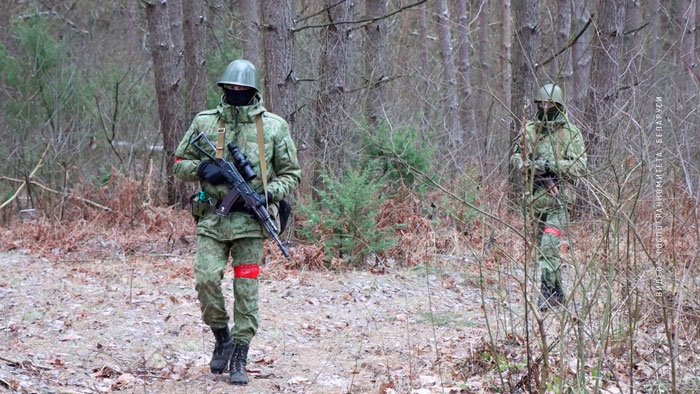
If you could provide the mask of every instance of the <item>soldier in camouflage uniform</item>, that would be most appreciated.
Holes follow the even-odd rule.
[[[290,136],[286,120],[265,110],[260,92],[258,72],[250,61],[240,59],[229,64],[218,82],[223,91],[221,104],[215,109],[199,112],[176,150],[175,174],[182,182],[200,182],[202,192],[193,201],[200,207],[196,230],[197,248],[194,265],[197,292],[203,320],[212,329],[216,342],[210,366],[212,373],[220,374],[230,369],[230,383],[242,385],[248,383],[245,367],[250,342],[258,328],[258,282],[259,268],[263,255],[263,231],[260,224],[240,201],[225,218],[215,214],[216,207],[229,190],[220,169],[192,146],[189,141],[203,131],[211,141],[216,142],[220,119],[224,120],[226,130],[224,147],[232,141],[246,154],[258,176],[248,183],[265,200],[261,176],[259,151],[255,118],[261,115],[264,134],[264,150],[267,167],[269,212],[276,220],[279,229],[278,202],[291,193],[300,182],[301,172],[294,143]],[[234,271],[234,294],[233,329],[229,330],[229,318],[222,293],[221,283],[230,254]],[[234,161],[225,148],[223,159]]]
[[[587,157],[582,136],[577,127],[570,122],[566,113],[564,97],[561,88],[553,84],[547,84],[539,90],[534,100],[538,109],[535,120],[527,122],[524,129],[524,147],[522,134],[517,138],[513,154],[510,158],[511,164],[525,173],[528,181],[534,179],[528,201],[524,201],[528,212],[531,203],[538,228],[538,261],[541,268],[541,293],[538,303],[539,310],[547,310],[550,306],[563,304],[564,298],[560,269],[560,258],[559,249],[561,236],[567,224],[567,207],[574,202],[575,196],[574,186],[578,178],[586,172],[587,164]],[[528,153],[523,157],[524,152]]]

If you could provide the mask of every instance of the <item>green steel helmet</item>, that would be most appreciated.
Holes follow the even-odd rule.
[[[228,84],[244,86],[252,88],[259,92],[260,90],[259,76],[256,68],[249,60],[239,59],[230,63],[223,72],[217,84],[221,86],[224,84]]]
[[[558,86],[554,84],[547,84],[540,89],[535,96],[534,101],[537,102],[546,101],[550,101],[565,107],[564,95],[562,89]]]

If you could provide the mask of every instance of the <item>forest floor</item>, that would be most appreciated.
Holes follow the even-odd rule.
[[[202,323],[191,270],[192,255],[146,255],[112,259],[64,258],[54,261],[20,250],[0,253],[0,388],[26,392],[80,393],[116,391],[146,393],[215,393],[224,392],[257,393],[388,393],[481,392],[481,380],[461,381],[453,369],[454,362],[471,356],[486,334],[479,290],[462,261],[449,265],[397,268],[374,274],[369,270],[337,272],[294,270],[264,266],[260,290],[260,330],[251,345],[248,368],[251,381],[247,388],[228,385],[227,374],[214,376],[207,370],[214,339],[206,326]],[[224,283],[228,310],[232,310],[232,272],[227,273]]]
[[[529,264],[527,281],[523,281],[524,242],[501,229],[483,239],[477,222],[459,230],[447,218],[433,226],[416,201],[393,202],[392,209],[380,214],[383,225],[406,224],[396,230],[397,243],[383,259],[377,256],[355,270],[336,258],[327,263],[323,246],[293,242],[291,262],[285,262],[276,248],[268,242],[260,289],[260,328],[250,347],[248,368],[251,381],[245,388],[228,385],[228,374],[213,376],[207,367],[214,343],[212,333],[201,321],[192,268],[195,247],[194,224],[186,211],[127,202],[139,195],[136,186],[114,188],[121,193],[110,213],[71,212],[77,219],[58,222],[40,218],[19,219],[0,229],[0,391],[31,393],[92,393],[109,392],[158,393],[361,393],[398,394],[532,392],[540,392],[667,393],[674,368],[678,393],[700,393],[700,304],[695,231],[666,234],[678,263],[664,278],[676,287],[659,298],[650,286],[662,273],[642,257],[630,268],[626,259],[614,265],[618,276],[608,283],[611,259],[599,249],[600,223],[590,220],[572,226],[570,240],[561,244],[564,284],[578,283],[576,291],[569,291],[566,307],[544,315],[524,306],[523,282],[531,303],[536,303],[539,269]],[[233,310],[232,269],[228,269],[223,284],[229,312]],[[643,237],[652,245],[651,224]]]

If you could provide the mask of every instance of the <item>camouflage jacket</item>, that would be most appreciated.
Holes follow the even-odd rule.
[[[526,151],[531,154],[548,160],[550,171],[556,175],[560,181],[560,190],[563,196],[563,202],[573,202],[575,197],[573,187],[577,180],[587,172],[587,155],[585,151],[585,145],[581,134],[577,127],[570,122],[566,114],[562,113],[553,121],[546,122],[536,121],[529,121],[525,126]],[[556,200],[547,193],[546,188],[539,188],[534,191],[534,198],[538,200],[536,208],[551,208],[557,206]],[[510,162],[515,165],[521,157],[523,147],[521,147],[522,134],[515,141],[513,153],[510,158]]]
[[[219,120],[222,116],[226,126],[225,146],[231,142],[235,143],[247,156],[258,176],[248,183],[256,192],[262,192],[263,188],[261,177],[259,152],[256,127],[254,121],[255,116],[262,115],[264,135],[265,158],[267,165],[268,190],[273,196],[269,209],[272,216],[277,219],[277,202],[290,194],[299,184],[301,177],[301,170],[298,162],[295,144],[290,136],[287,122],[280,117],[266,111],[262,104],[262,100],[259,96],[259,102],[250,106],[236,107],[221,103],[216,109],[200,112],[195,118],[176,151],[175,175],[181,180],[187,182],[199,181],[202,189],[207,196],[222,200],[229,190],[228,185],[212,185],[200,179],[197,173],[198,166],[206,157],[189,144],[190,139],[202,132],[216,145]],[[249,213],[231,211],[227,217],[217,216],[212,208],[198,221],[196,233],[222,241],[248,237],[264,237],[262,227]],[[228,150],[224,148],[224,159],[228,161],[233,160]]]

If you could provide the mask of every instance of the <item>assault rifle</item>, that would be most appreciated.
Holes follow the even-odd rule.
[[[220,159],[216,159],[203,148],[196,143],[202,139],[210,149],[215,152],[216,148],[203,132],[198,135],[198,136],[190,140],[190,144],[203,154],[222,170],[224,177],[230,188],[228,193],[220,203],[216,210],[216,214],[222,216],[227,216],[234,204],[241,199],[242,199],[246,207],[251,211],[267,233],[276,243],[286,258],[290,260],[290,255],[278,237],[278,231],[265,206],[265,199],[260,197],[246,182],[253,179],[257,176],[250,166],[250,163],[235,144],[229,143],[227,148],[236,161],[236,164]],[[244,177],[241,172],[246,176]]]
[[[521,125],[520,142],[521,159],[523,163],[530,163],[530,165],[525,166],[521,169],[524,179],[529,179],[528,175],[530,170],[530,166],[540,157],[529,152],[530,148],[527,139],[526,125],[527,121],[526,113],[527,109],[527,105],[525,105],[523,109],[523,116]],[[561,196],[558,184],[558,178],[557,174],[548,170],[548,171],[541,175],[536,176],[534,180],[534,186],[542,186],[546,187],[550,195],[552,195],[556,200],[559,207],[563,210],[563,207],[560,196]],[[541,123],[537,125],[536,134],[539,134],[542,125]]]
[[[558,205],[560,209],[564,209],[560,198],[561,194],[558,185],[558,176],[554,173],[550,171],[540,176],[535,179],[535,185],[540,184],[547,188],[548,192],[555,198]]]

